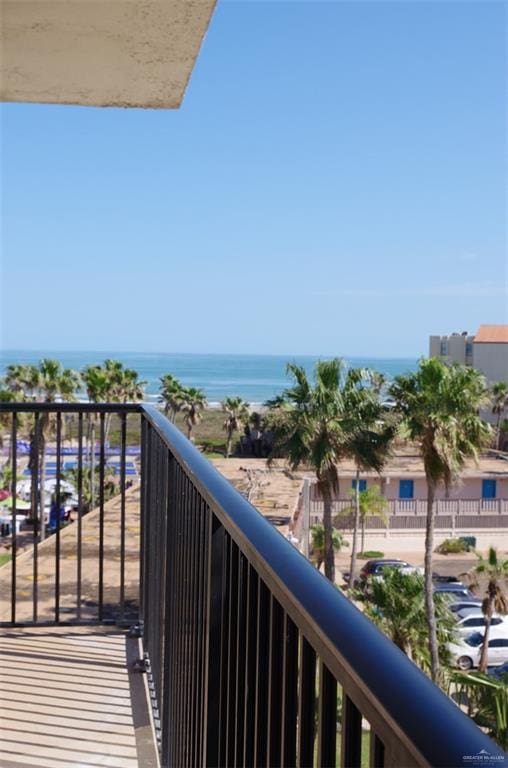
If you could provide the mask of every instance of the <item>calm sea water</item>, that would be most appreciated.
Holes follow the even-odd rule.
[[[297,356],[193,354],[102,352],[78,352],[38,350],[32,351],[9,350],[0,352],[0,375],[4,374],[7,364],[35,364],[44,357],[57,359],[66,367],[81,370],[85,365],[102,363],[107,357],[119,360],[127,367],[137,370],[141,380],[146,381],[147,400],[156,400],[161,375],[172,372],[184,385],[202,388],[211,403],[219,402],[226,396],[240,396],[250,403],[261,403],[281,392],[290,383],[286,373],[287,362],[295,362],[304,367],[310,374],[318,357],[310,356]],[[385,374],[390,379],[397,375],[415,370],[417,366],[417,359],[385,358],[347,358],[347,364],[356,367],[369,367]]]

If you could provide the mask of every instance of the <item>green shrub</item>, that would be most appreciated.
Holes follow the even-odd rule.
[[[384,557],[384,552],[380,551],[373,550],[371,551],[359,552],[357,556],[360,559],[369,559],[380,558]]]
[[[444,540],[441,544],[436,547],[435,552],[442,554],[448,554],[466,552],[470,551],[470,546],[464,539],[460,538],[450,538]]]

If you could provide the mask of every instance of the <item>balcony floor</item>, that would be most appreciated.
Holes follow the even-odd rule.
[[[157,768],[158,762],[149,711],[145,675],[131,671],[132,662],[139,656],[139,641],[116,629],[104,627],[66,627],[3,629],[0,633],[0,765],[4,768],[94,768],[101,766],[117,768]]]

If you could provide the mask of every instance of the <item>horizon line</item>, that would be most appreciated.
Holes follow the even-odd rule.
[[[102,350],[92,349],[76,349],[28,348],[20,347],[4,348],[0,347],[0,359],[3,354],[19,352],[30,353],[80,354],[101,355],[112,353],[119,355],[125,354],[132,355],[173,355],[194,356],[235,357],[304,357],[321,358],[319,357],[354,359],[368,358],[374,360],[384,360],[388,359],[399,360],[416,360],[425,356],[424,353],[408,355],[392,355],[366,354],[329,353],[323,352],[319,353],[299,352],[189,352],[167,351],[153,351],[106,349]]]

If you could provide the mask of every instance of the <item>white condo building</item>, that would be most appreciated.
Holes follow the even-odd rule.
[[[439,358],[448,363],[456,362],[472,366],[483,373],[489,382],[508,381],[508,325],[481,325],[475,335],[471,335],[466,332],[440,336],[434,335],[429,337],[429,356]]]

